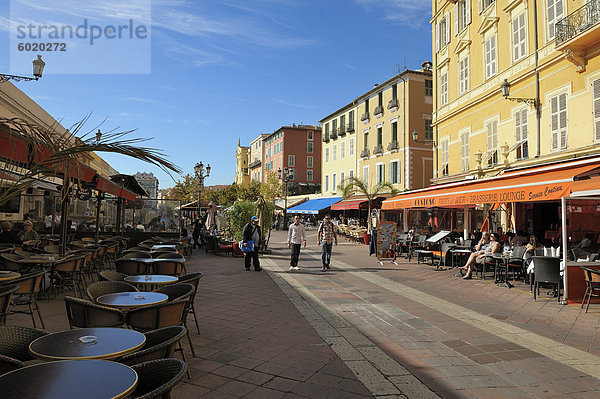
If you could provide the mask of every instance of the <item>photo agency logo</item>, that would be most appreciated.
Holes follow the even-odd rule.
[[[125,4],[121,1],[109,0],[101,3],[77,0],[41,0],[37,2],[31,2],[24,0],[12,0],[10,20],[10,63],[11,73],[22,73],[31,69],[31,62],[38,55],[42,55],[46,63],[45,74],[149,74],[151,70],[151,0],[131,0]]]

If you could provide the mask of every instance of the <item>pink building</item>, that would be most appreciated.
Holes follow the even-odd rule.
[[[270,171],[277,173],[278,168],[289,168],[293,177],[289,183],[301,183],[301,185],[316,186],[321,184],[321,127],[310,125],[294,125],[290,126],[283,126],[265,138],[264,169],[265,178]]]

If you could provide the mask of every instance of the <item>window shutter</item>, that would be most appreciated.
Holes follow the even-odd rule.
[[[400,183],[401,181],[401,164],[399,160],[396,164],[397,173],[396,178],[397,183]]]
[[[527,113],[527,109],[523,109],[521,112],[521,140],[527,140],[528,136],[528,132]]]
[[[388,182],[392,183],[396,183],[393,180],[392,176],[393,162],[390,162],[388,170]]]
[[[465,7],[466,19],[466,23],[468,26],[471,22],[471,0],[465,0]]]
[[[439,41],[439,23],[436,23],[435,26],[435,51],[438,52],[440,48]]]
[[[477,0],[478,6],[478,13],[481,14],[482,10],[483,3],[482,5],[483,0]]]
[[[600,79],[593,81],[593,99],[594,111],[595,133],[595,140],[600,140]]]
[[[551,138],[551,149],[555,151],[558,147],[558,136],[559,132],[558,117],[558,97],[551,97],[551,133],[552,131]]]
[[[458,22],[458,17],[459,13],[458,8],[459,2],[458,2],[456,3],[455,3],[453,12],[454,16],[454,33],[455,37],[457,35],[459,31]]]
[[[448,11],[446,14],[446,25],[445,23],[446,31],[446,42],[443,44],[445,45],[449,43],[450,41],[451,27],[450,29],[451,23],[450,14]]]
[[[515,142],[519,142],[521,139],[521,115],[520,111],[517,111],[515,114]]]
[[[561,149],[567,149],[567,115],[566,94],[564,93],[559,96],[559,100],[560,116],[559,120],[560,124],[560,145]]]

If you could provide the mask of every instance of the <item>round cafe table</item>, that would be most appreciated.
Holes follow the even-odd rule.
[[[113,359],[134,351],[142,347],[146,340],[145,335],[134,330],[115,328],[83,328],[49,334],[38,338],[29,344],[29,351],[34,357],[45,360],[71,360],[94,359]]]
[[[18,369],[0,376],[0,390],[3,399],[49,399],[82,398],[90,399],[121,398],[126,396],[133,392],[138,382],[138,377],[135,371],[126,365],[110,361],[97,360],[60,361],[41,363]]]
[[[108,306],[128,308],[132,308],[166,302],[169,297],[165,294],[154,292],[122,292],[118,293],[113,293],[100,296],[96,301],[100,304]]]
[[[165,285],[174,283],[178,281],[177,277],[166,275],[149,275],[141,275],[129,276],[124,279],[127,282],[140,286],[149,287],[153,288],[157,286]]]

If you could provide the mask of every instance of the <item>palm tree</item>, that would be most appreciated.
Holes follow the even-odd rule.
[[[342,188],[342,195],[345,199],[357,192],[365,196],[368,201],[368,233],[372,231],[371,209],[373,200],[382,193],[390,192],[393,196],[399,192],[391,183],[385,182],[380,182],[370,190],[368,184],[354,176],[351,176]]]
[[[112,131],[99,135],[93,135],[94,129],[84,134],[80,134],[90,115],[75,124],[68,130],[64,130],[58,123],[54,126],[41,126],[16,118],[0,118],[0,143],[5,149],[2,155],[7,155],[0,164],[0,186],[5,188],[0,194],[0,206],[36,183],[37,179],[46,178],[62,177],[61,200],[74,193],[68,188],[81,179],[80,162],[89,157],[91,152],[109,152],[123,155],[144,161],[159,167],[168,173],[173,172],[180,173],[180,169],[175,165],[166,159],[165,155],[155,149],[138,145],[150,139],[126,137],[135,130],[119,132]]]

